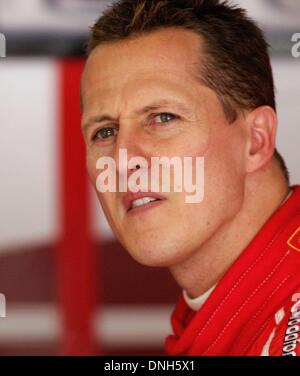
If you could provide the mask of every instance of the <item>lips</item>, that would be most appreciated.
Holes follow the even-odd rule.
[[[146,192],[139,192],[137,193],[128,193],[124,195],[122,200],[125,208],[126,212],[128,212],[133,209],[146,205],[152,202],[164,200],[166,199],[165,197],[158,193]]]

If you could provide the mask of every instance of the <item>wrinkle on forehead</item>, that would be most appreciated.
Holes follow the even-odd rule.
[[[83,91],[85,91],[86,87],[90,88],[93,84],[95,80],[102,82],[121,75],[125,80],[127,76],[134,74],[143,76],[157,72],[163,74],[172,73],[174,76],[181,77],[185,76],[184,79],[199,80],[199,68],[202,45],[199,35],[192,31],[176,29],[164,29],[132,39],[101,45],[94,50],[87,61],[83,76]],[[133,70],[129,70],[132,66]]]
[[[181,109],[180,114],[187,115],[190,120],[195,120],[199,109],[206,100],[205,96],[195,84],[187,84],[187,79],[180,82],[174,82],[165,75],[157,79],[133,78],[125,83],[114,80],[115,84],[111,84],[111,80],[108,80],[107,85],[103,81],[100,85],[95,84],[86,95],[85,122],[87,117],[98,115],[104,112],[116,118],[122,113],[124,118],[128,117],[148,106],[160,103],[160,107],[175,111]],[[186,110],[183,111],[184,106]]]

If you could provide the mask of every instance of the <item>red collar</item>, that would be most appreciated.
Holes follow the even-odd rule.
[[[294,186],[292,195],[272,216],[257,235],[229,269],[205,303],[197,313],[193,313],[181,296],[171,317],[174,334],[166,338],[166,350],[171,355],[242,355],[246,353],[263,331],[275,314],[287,301],[300,284],[300,186]]]

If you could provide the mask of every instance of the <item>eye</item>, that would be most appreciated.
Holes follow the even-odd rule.
[[[106,127],[99,130],[93,135],[92,139],[94,140],[101,139],[99,140],[107,139],[109,138],[117,135],[118,131],[116,128],[110,127]]]
[[[154,116],[154,119],[159,119],[155,122],[158,123],[169,123],[169,122],[178,118],[179,117],[171,113],[161,113]]]

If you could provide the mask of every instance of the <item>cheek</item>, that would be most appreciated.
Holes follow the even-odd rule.
[[[97,180],[101,172],[102,171],[96,168],[98,159],[97,157],[88,154],[87,159],[87,169],[89,178],[92,185],[96,192],[99,201],[106,215],[109,216],[113,210],[113,202],[115,199],[114,195],[116,195],[112,192],[102,192],[98,191],[97,186]]]
[[[98,158],[92,152],[88,151],[87,153],[86,160],[87,169],[89,177],[94,187],[96,186],[96,180],[100,172],[96,167]]]
[[[194,158],[199,157],[205,157],[210,148],[212,135],[211,136],[211,131],[208,127],[204,129],[199,129],[195,128],[191,131],[178,148],[179,154],[183,157],[185,156]]]
[[[225,152],[219,149],[215,149],[213,153],[211,149],[211,151],[205,160],[204,180],[205,184],[205,190],[204,203],[207,203],[212,211],[221,218],[224,217],[228,218],[239,210],[242,204],[244,192],[244,184],[245,178],[240,159],[229,151]]]
[[[205,157],[205,164],[207,170],[215,173],[215,175],[226,176],[232,176],[230,177],[238,176],[242,177],[245,173],[244,168],[244,163],[246,142],[245,137],[239,124],[227,124],[221,123],[220,125],[213,127],[210,138],[209,146],[206,150]]]
[[[215,132],[211,134],[209,146],[204,155],[204,197],[202,209],[206,211],[207,217],[213,217],[212,222],[217,221],[217,217],[223,218],[229,216],[240,208],[243,197],[245,177],[243,162],[244,144],[244,139],[235,128],[227,128],[237,126],[233,125],[222,124],[222,128],[219,132]],[[194,156],[201,156],[201,152],[196,151]]]
[[[113,231],[115,231],[118,226],[118,213],[116,210],[115,202],[116,198],[115,198],[113,193],[108,192],[102,193],[97,192],[97,196],[104,213],[106,218],[109,223],[109,224]]]

